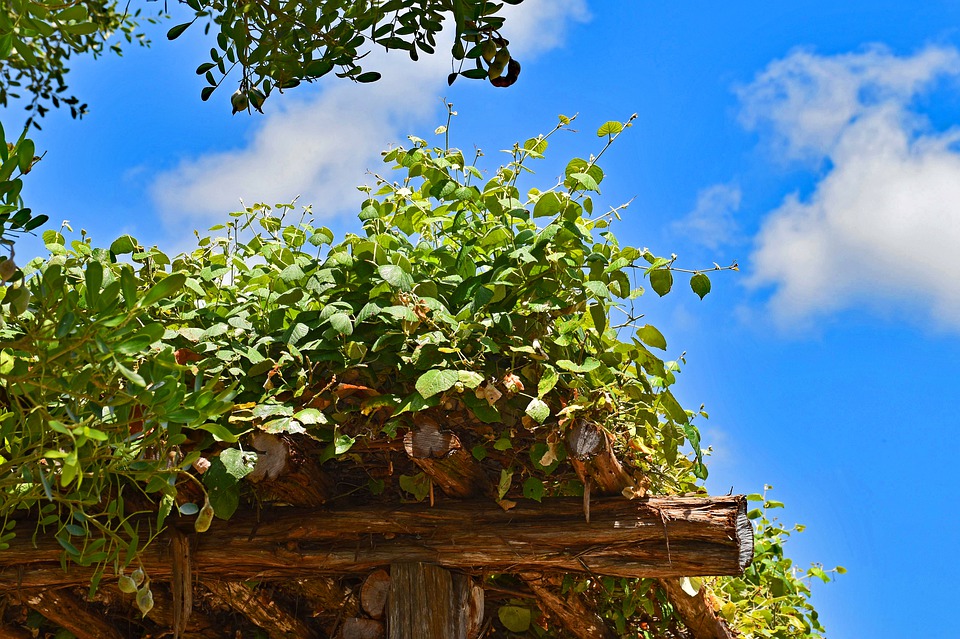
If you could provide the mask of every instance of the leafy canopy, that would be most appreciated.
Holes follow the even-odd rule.
[[[672,259],[620,244],[611,229],[622,208],[594,209],[604,176],[597,159],[631,122],[607,122],[598,133],[605,142],[596,157],[571,159],[557,182],[521,191],[553,135],[571,122],[563,116],[554,131],[512,146],[509,163],[486,173],[458,149],[432,146],[418,138],[383,155],[396,178],[380,178],[361,208],[362,233],[335,242],[332,232],[296,215],[292,205],[245,208],[190,252],[171,258],[124,235],[105,248],[49,230],[42,234],[52,256],[27,266],[27,278],[0,290],[6,324],[0,333],[0,408],[2,545],[35,529],[54,534],[69,560],[115,574],[148,606],[149,579],[122,574],[171,516],[198,514],[197,529],[204,530],[213,515],[227,519],[254,499],[245,477],[257,462],[248,441],[257,432],[304,436],[316,443],[318,458],[356,487],[346,500],[425,500],[431,482],[413,463],[398,461],[395,475],[374,476],[366,443],[395,440],[412,427],[417,414],[445,414],[488,475],[499,478],[496,500],[508,510],[516,499],[582,494],[583,486],[567,460],[564,434],[580,420],[601,424],[613,435],[617,453],[636,480],[631,494],[697,492],[706,472],[693,412],[682,409],[670,390],[680,366],[655,354],[668,348],[661,331],[641,322],[636,306],[648,283],[659,295],[668,293],[676,270]],[[803,585],[788,563],[776,559],[740,581],[711,583],[735,607],[723,609],[733,620],[750,619],[758,636],[808,636],[818,628]],[[603,603],[604,614],[623,633],[667,632],[674,621],[653,580],[587,580],[569,577],[566,587],[589,591]],[[534,632],[537,611],[521,600],[503,606],[500,623]],[[784,606],[768,620],[759,611],[757,593],[786,583]],[[131,523],[137,510],[156,515],[148,530]],[[688,272],[693,292],[704,295],[704,272]]]

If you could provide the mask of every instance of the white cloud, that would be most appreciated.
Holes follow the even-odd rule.
[[[674,224],[674,229],[685,234],[694,241],[712,250],[737,241],[738,227],[733,215],[740,207],[742,195],[740,187],[734,184],[717,184],[699,191],[695,208],[683,218]]]
[[[424,56],[415,64],[398,51],[385,54],[378,50],[365,59],[364,68],[382,72],[383,78],[374,84],[358,85],[335,78],[322,83],[321,91],[300,99],[297,92],[267,101],[271,110],[243,146],[192,157],[155,177],[150,192],[164,223],[171,227],[218,221],[229,211],[237,210],[240,198],[247,202],[288,202],[299,195],[301,204],[313,203],[316,217],[330,216],[354,209],[363,196],[354,188],[364,180],[366,170],[379,168],[379,152],[389,144],[402,140],[407,132],[437,117],[450,63],[448,50],[442,45],[435,56]],[[588,19],[585,0],[527,0],[521,5],[510,8],[506,30],[513,54],[530,56],[560,44],[568,21]],[[310,90],[302,87],[300,96]]]
[[[953,48],[930,48],[908,57],[897,57],[885,49],[873,48],[861,53],[828,57],[800,51],[770,65],[752,84],[741,91],[746,123],[770,131],[784,159],[802,158],[824,160],[826,168],[809,195],[790,194],[762,223],[752,258],[750,283],[754,286],[774,286],[769,305],[781,322],[793,323],[834,311],[863,306],[901,310],[904,314],[929,313],[947,326],[960,328],[960,209],[960,129],[936,131],[916,108],[916,99],[928,92],[938,79],[960,75],[960,54]]]

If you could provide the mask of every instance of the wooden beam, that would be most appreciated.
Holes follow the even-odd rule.
[[[34,610],[51,622],[71,632],[79,639],[124,639],[124,635],[117,630],[111,622],[89,604],[82,601],[67,590],[61,589],[55,590],[51,589],[24,595],[24,601],[27,606]]]
[[[266,632],[270,639],[318,639],[319,635],[312,628],[274,601],[266,592],[251,588],[242,583],[222,581],[205,581],[203,585],[223,603],[245,616],[254,624]]]
[[[673,605],[679,617],[695,639],[736,639],[737,634],[728,627],[726,621],[718,615],[706,597],[705,588],[702,586],[695,596],[691,597],[681,586],[681,580],[675,579],[660,579],[659,583]]]
[[[192,611],[192,596],[193,592],[192,573],[192,566],[190,554],[190,537],[174,527],[170,529],[172,564],[171,590],[173,599],[172,622],[174,639],[180,639],[187,627]]]
[[[700,497],[601,498],[593,500],[591,523],[584,522],[580,498],[552,498],[540,503],[519,499],[517,506],[506,512],[492,501],[449,502],[430,509],[429,505],[369,505],[351,508],[311,509],[277,508],[260,512],[261,521],[250,515],[236,517],[227,522],[215,521],[210,530],[198,536],[192,566],[203,578],[236,581],[257,578],[301,579],[318,575],[361,574],[398,562],[427,562],[464,572],[515,572],[580,573],[628,577],[678,577],[690,575],[739,575],[752,559],[753,539],[744,496]],[[39,538],[35,547],[26,534],[9,541],[11,548],[0,555],[0,592],[88,582],[92,570],[71,565],[65,573],[59,566],[61,547],[52,537]],[[171,564],[154,545],[141,556],[145,569],[155,582],[171,579]],[[172,525],[191,527],[190,517],[168,520]],[[147,530],[149,519],[141,524]]]
[[[614,632],[607,626],[594,609],[585,602],[579,593],[571,592],[565,597],[559,593],[559,580],[548,576],[530,573],[521,573],[519,576],[536,596],[545,612],[552,615],[569,634],[576,639],[616,639]]]
[[[436,565],[420,563],[399,563],[391,565],[388,601],[388,639],[474,639],[478,636],[483,612],[483,591],[475,587],[469,578],[452,574],[447,570]]]

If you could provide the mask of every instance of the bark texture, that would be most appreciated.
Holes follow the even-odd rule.
[[[388,639],[476,639],[482,616],[482,591],[479,591],[480,605],[474,599],[479,595],[469,578],[456,575],[438,566],[420,563],[400,563],[391,565],[388,604]]]
[[[449,503],[432,508],[424,504],[319,510],[285,508],[261,512],[261,521],[251,517],[214,522],[209,531],[197,536],[192,565],[204,580],[297,579],[336,574],[365,574],[393,563],[426,562],[469,573],[496,572],[586,573],[628,577],[669,577],[741,574],[752,556],[753,540],[742,495],[717,497],[655,497],[631,500],[620,498],[594,499],[590,524],[584,521],[580,498],[557,498],[538,503],[524,499],[507,512],[491,501]],[[18,536],[0,557],[0,592],[87,583],[92,570],[74,566],[60,568],[60,545],[51,538],[38,539],[36,548],[28,537]],[[153,580],[166,581],[172,577],[171,562],[153,545],[143,554],[144,567]],[[187,519],[175,523],[191,525]]]

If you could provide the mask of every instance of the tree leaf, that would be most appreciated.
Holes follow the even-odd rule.
[[[432,369],[419,377],[414,385],[416,389],[424,399],[445,391],[453,387],[459,380],[459,371],[448,369]]]
[[[506,629],[515,633],[524,633],[528,631],[530,627],[532,618],[530,609],[522,607],[510,605],[500,606],[498,613],[498,618]]]
[[[558,195],[551,191],[549,191],[541,194],[534,207],[533,216],[537,217],[554,216],[562,209],[562,204]]]
[[[540,503],[545,492],[545,488],[542,480],[531,476],[524,481],[523,488],[523,494],[525,498],[532,499]]]
[[[182,35],[188,27],[189,28],[193,23],[193,21],[177,25],[168,30],[167,35],[168,40],[174,40]]]
[[[182,273],[174,273],[169,275],[153,286],[148,291],[139,301],[139,306],[143,307],[147,307],[151,306],[160,300],[174,294],[184,286],[186,279],[186,275]]]
[[[660,268],[649,273],[650,285],[659,296],[664,296],[671,290],[673,282],[673,277],[672,272],[668,269]]]
[[[650,346],[664,350],[667,348],[667,343],[661,332],[655,327],[649,324],[638,329],[637,336],[642,342]]]
[[[544,363],[543,372],[538,383],[538,397],[542,398],[555,387],[559,379],[559,376],[556,370],[551,366]]]
[[[607,121],[598,129],[597,134],[598,137],[609,136],[619,133],[623,130],[623,123],[616,121]]]
[[[533,398],[528,404],[525,410],[526,414],[533,419],[542,424],[550,414],[549,406],[539,398]]]
[[[332,328],[334,328],[340,335],[351,335],[353,332],[353,325],[349,316],[344,313],[335,313],[330,316],[328,320]]]
[[[592,371],[600,366],[600,361],[592,357],[589,357],[584,360],[583,364],[577,364],[570,360],[562,359],[557,361],[556,363],[558,367],[571,372],[582,373],[586,373]]]
[[[692,276],[690,282],[691,289],[702,299],[711,291],[711,282],[708,276],[703,273],[697,273]]]
[[[378,274],[389,284],[394,288],[404,291],[410,291],[413,287],[413,279],[411,275],[401,267],[397,265],[390,264],[378,266]]]

